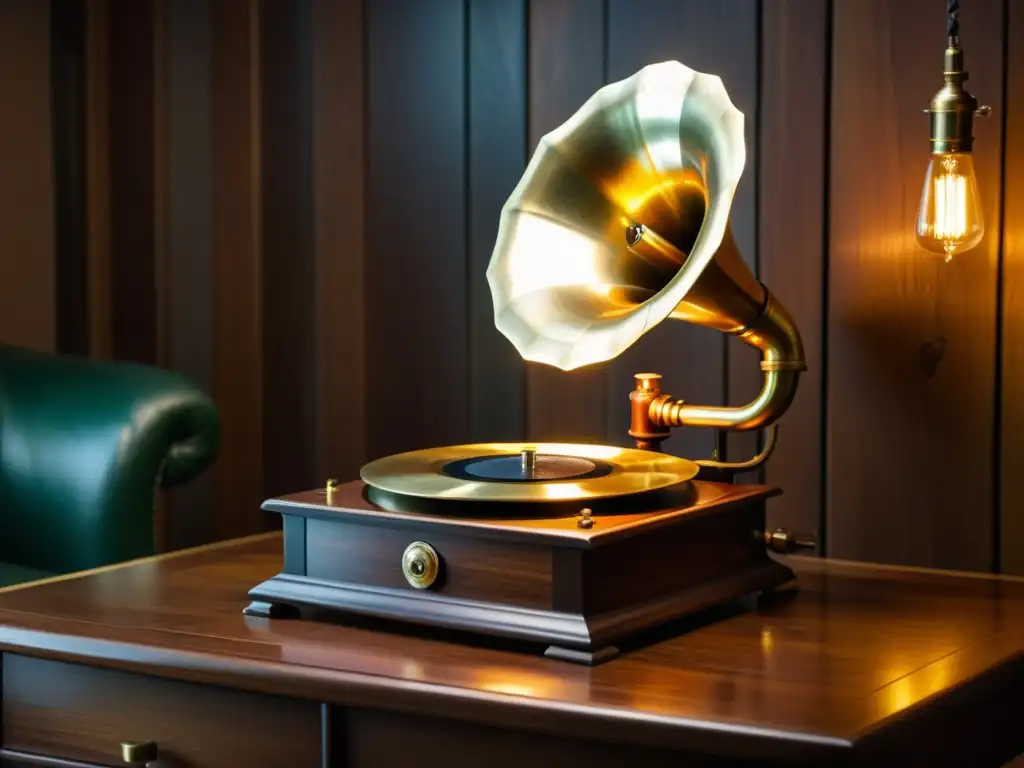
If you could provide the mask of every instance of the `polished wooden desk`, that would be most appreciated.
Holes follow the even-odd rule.
[[[801,588],[761,603],[711,613],[597,668],[576,666],[514,649],[462,644],[336,624],[242,617],[248,588],[279,570],[281,538],[273,534],[143,561],[0,593],[2,765],[119,765],[122,740],[155,740],[164,766],[250,767],[365,766],[701,766],[786,764],[999,766],[1024,748],[1024,581],[795,559]]]

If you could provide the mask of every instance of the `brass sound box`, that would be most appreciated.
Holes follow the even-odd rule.
[[[496,326],[526,360],[568,370],[611,360],[668,317],[728,333],[759,350],[762,388],[751,402],[738,406],[699,405],[663,393],[659,374],[638,373],[628,404],[634,448],[564,443],[494,443],[433,448],[381,458],[363,466],[360,480],[266,501],[263,508],[283,516],[284,571],[252,589],[247,614],[257,616],[368,616],[408,628],[440,628],[538,643],[551,657],[591,664],[611,657],[647,630],[694,611],[779,586],[794,574],[769,554],[814,545],[789,532],[766,529],[765,502],[778,488],[730,483],[736,472],[754,469],[768,458],[776,441],[776,422],[791,403],[806,363],[798,329],[781,303],[752,275],[737,250],[728,217],[745,161],[743,120],[718,77],[694,71],[677,62],[663,62],[600,89],[565,124],[544,137],[502,211],[488,276]],[[659,453],[661,442],[678,426],[710,427],[721,431],[766,429],[763,450],[745,461],[690,460]]]

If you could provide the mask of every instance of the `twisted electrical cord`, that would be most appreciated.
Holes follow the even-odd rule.
[[[960,0],[947,0],[947,35],[950,39],[954,39],[958,38],[960,30],[959,16],[960,12]]]

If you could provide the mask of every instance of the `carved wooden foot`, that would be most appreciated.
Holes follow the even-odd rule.
[[[274,619],[290,619],[299,618],[300,612],[298,608],[290,604],[278,603],[272,603],[261,601],[252,601],[247,607],[243,609],[243,615],[250,616]]]
[[[544,653],[546,657],[589,666],[595,666],[618,656],[620,652],[616,646],[607,646],[591,651],[556,646],[552,645],[547,648]]]

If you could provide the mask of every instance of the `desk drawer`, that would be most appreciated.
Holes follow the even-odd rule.
[[[162,768],[240,768],[245,765],[272,768],[318,768],[321,764],[320,704],[8,654],[3,656],[0,672],[2,683],[2,746],[10,750],[114,766],[122,764],[119,744],[123,741],[156,741],[161,760],[153,765]]]

